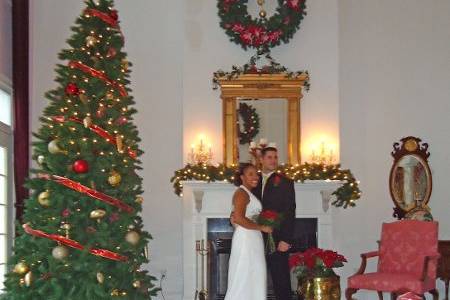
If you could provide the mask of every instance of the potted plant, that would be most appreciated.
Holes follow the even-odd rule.
[[[299,282],[297,291],[300,299],[317,300],[340,300],[340,280],[339,276],[335,274],[333,268],[342,267],[347,260],[341,255],[331,250],[326,250],[318,248],[311,248],[303,252],[299,252],[291,255],[289,262],[290,268],[297,277]]]

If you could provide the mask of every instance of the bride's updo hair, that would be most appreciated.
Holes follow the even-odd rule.
[[[234,184],[237,186],[239,186],[243,184],[242,180],[241,179],[241,175],[243,175],[247,169],[252,168],[256,168],[253,164],[249,163],[241,163],[239,167],[239,170],[235,173],[234,178]]]

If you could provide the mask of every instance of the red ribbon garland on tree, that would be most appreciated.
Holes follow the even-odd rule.
[[[117,144],[115,137],[110,134],[105,130],[99,126],[94,124],[93,124],[89,126],[90,131],[91,130],[98,135],[102,137],[108,142],[114,145],[118,145]],[[129,146],[127,149],[128,154],[131,158],[136,159],[137,155],[136,151],[132,150]],[[66,120],[64,116],[56,116],[51,118],[53,120],[60,123],[64,123]],[[71,121],[76,122],[83,125],[83,121],[81,119],[74,117],[69,117],[68,120]]]
[[[96,17],[100,19],[111,26],[116,27],[118,26],[118,20],[117,13],[116,11],[112,11],[112,14],[110,15],[107,14],[95,9],[88,8],[85,10],[85,14],[88,15]]]
[[[65,186],[80,193],[86,194],[91,197],[118,208],[128,213],[133,213],[134,209],[133,207],[120,201],[120,200],[97,191],[72,180],[61,176],[45,174],[39,174],[38,177],[42,179],[51,180],[57,183]]]
[[[46,233],[40,230],[36,230],[32,228],[29,224],[23,224],[22,226],[25,232],[28,234],[38,237],[46,238],[79,250],[83,250],[85,247],[78,242],[60,235]],[[97,249],[93,248],[89,250],[91,254],[113,260],[118,261],[122,261],[124,262],[128,260],[128,257],[119,254],[105,249]]]
[[[80,62],[72,61],[67,65],[71,68],[75,68],[80,70],[91,75],[92,76],[102,80],[108,84],[109,84],[118,89],[120,94],[124,97],[128,96],[128,94],[124,86],[110,79],[102,72],[92,68]]]

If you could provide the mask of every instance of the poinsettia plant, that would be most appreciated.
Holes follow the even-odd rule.
[[[299,279],[310,278],[327,277],[331,277],[336,275],[333,270],[333,268],[342,267],[347,261],[345,257],[331,250],[326,250],[318,248],[311,248],[303,252],[299,252],[292,255],[289,260],[289,265],[291,269],[294,273]]]

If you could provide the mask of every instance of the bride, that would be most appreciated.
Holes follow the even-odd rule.
[[[262,206],[260,202],[250,191],[258,185],[259,178],[256,167],[251,164],[245,164],[240,167],[239,173],[235,177],[236,183],[240,186],[233,195],[233,218],[235,229],[232,240],[232,245],[229,263],[228,283],[228,287],[225,300],[240,300],[244,299],[259,300],[266,300],[267,284],[266,264],[263,238],[261,232],[272,233],[272,228],[268,226],[264,226],[257,224],[254,220],[257,215],[261,212]]]

